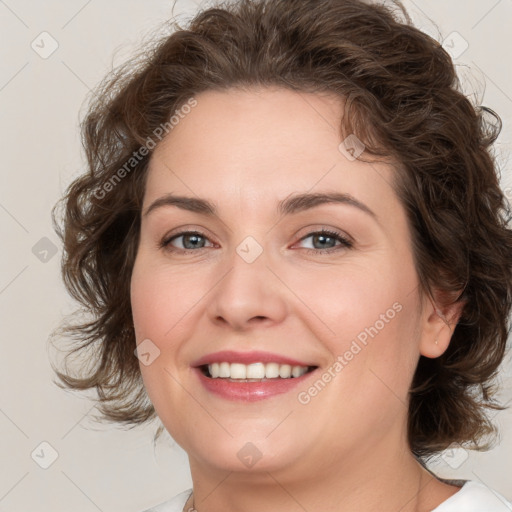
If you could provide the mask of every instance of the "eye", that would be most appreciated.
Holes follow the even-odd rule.
[[[342,235],[343,234],[334,231],[326,230],[322,230],[320,231],[312,232],[301,239],[301,242],[311,239],[312,248],[308,247],[304,247],[308,252],[319,253],[336,251],[342,249],[353,248],[353,243]]]
[[[202,249],[206,247],[206,241],[210,240],[202,233],[195,231],[184,231],[163,239],[160,244],[160,248],[165,248],[170,251],[186,251]],[[209,245],[213,247],[213,244]]]
[[[184,252],[197,251],[209,247],[215,246],[203,233],[196,231],[184,231],[163,239],[160,243],[160,247],[172,252]],[[300,240],[302,243],[310,238],[312,247],[303,247],[306,251],[315,253],[330,252],[353,247],[353,243],[338,232],[324,229],[319,231],[311,232]]]

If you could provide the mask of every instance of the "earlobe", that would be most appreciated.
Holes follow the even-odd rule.
[[[462,313],[465,302],[464,300],[460,300],[441,309],[429,298],[429,305],[424,313],[423,319],[422,334],[419,349],[421,355],[430,358],[435,358],[441,356],[447,349],[458,321]]]

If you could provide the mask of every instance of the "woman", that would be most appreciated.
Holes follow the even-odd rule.
[[[77,379],[57,370],[63,384],[76,389],[97,388],[105,418],[134,425],[157,417],[189,456],[193,488],[150,510],[245,511],[494,511],[509,510],[510,502],[477,481],[442,480],[426,469],[426,460],[455,443],[474,449],[487,449],[495,429],[485,409],[504,409],[493,400],[492,380],[505,354],[512,298],[512,231],[506,226],[511,214],[499,184],[490,148],[500,129],[485,120],[490,109],[475,108],[459,90],[452,60],[439,44],[383,6],[354,0],[244,0],[197,14],[187,29],[178,30],[105,82],[83,125],[90,172],[72,183],[65,197],[63,276],[70,292],[95,314],[90,322],[68,328],[79,340],[77,352],[96,342],[97,368]]]

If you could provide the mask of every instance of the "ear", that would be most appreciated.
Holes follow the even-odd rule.
[[[441,308],[437,305],[438,301],[433,300],[429,295],[425,305],[422,317],[422,328],[419,349],[421,355],[430,358],[436,358],[440,356],[447,350],[452,336],[465,304],[465,301],[461,299],[452,304]]]

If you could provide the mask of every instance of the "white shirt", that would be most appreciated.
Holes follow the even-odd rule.
[[[512,503],[508,501],[500,494],[479,482],[470,480],[458,481],[457,485],[463,487],[431,512],[512,512]],[[182,512],[184,506],[193,489],[188,489],[170,500],[149,509],[143,512]]]

